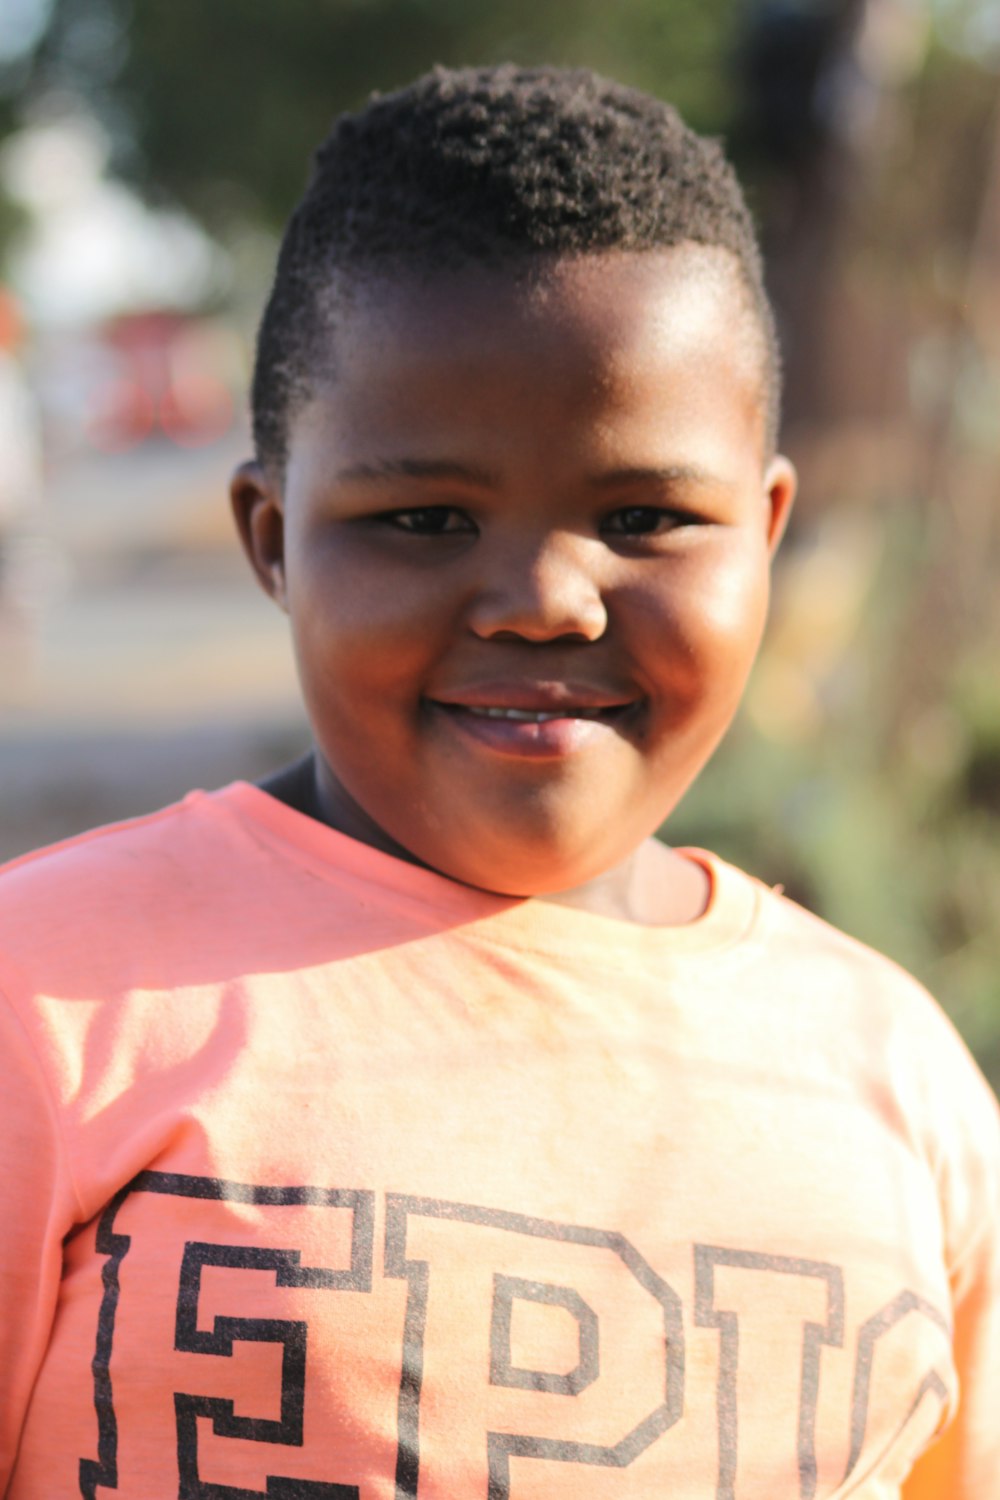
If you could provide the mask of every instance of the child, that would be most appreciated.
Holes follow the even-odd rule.
[[[734,713],[764,625],[769,565],[792,503],[794,472],[774,451],[778,374],[772,327],[747,210],[717,148],[691,134],[666,105],[585,73],[504,69],[436,73],[337,122],[286,236],[260,338],[254,393],[256,456],[233,479],[234,513],[257,579],[289,617],[316,750],[260,787],[238,784],[14,863],[0,879],[4,1179],[0,1471],[7,1500],[253,1500],[650,1500],[985,1499],[1000,1496],[1000,1358],[997,1112],[991,1095],[936,1005],[897,968],[713,857],[650,839],[711,754]]]

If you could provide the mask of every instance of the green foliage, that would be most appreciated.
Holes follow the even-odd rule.
[[[0,277],[3,273],[4,261],[10,246],[23,224],[23,215],[16,204],[0,189]],[[12,101],[3,97],[2,74],[0,74],[0,144],[13,129],[15,122],[15,115]]]
[[[120,146],[119,165],[144,188],[172,196],[216,226],[235,212],[280,225],[302,188],[309,154],[338,111],[358,106],[373,89],[390,90],[434,64],[478,64],[504,60],[585,64],[673,98],[696,126],[719,129],[728,115],[724,63],[738,0],[621,0],[612,8],[603,0],[508,0],[500,6],[473,6],[453,0],[272,0],[143,0],[127,11],[124,0],[57,0],[53,22],[36,64],[33,87],[75,87],[111,121]]]
[[[22,209],[5,194],[0,191],[0,276],[2,276],[5,258],[11,245],[15,242],[19,233],[23,230],[26,217]]]

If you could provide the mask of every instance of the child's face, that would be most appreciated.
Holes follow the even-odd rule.
[[[474,886],[517,895],[571,891],[619,864],[662,822],[705,763],[734,714],[759,642],[767,608],[769,564],[791,501],[795,479],[786,460],[765,461],[762,354],[739,280],[724,252],[684,248],[566,258],[530,284],[499,268],[363,283],[339,314],[335,373],[293,423],[287,469],[280,489],[251,464],[233,482],[237,514],[258,575],[290,616],[303,690],[318,749],[326,815],[332,823]]]

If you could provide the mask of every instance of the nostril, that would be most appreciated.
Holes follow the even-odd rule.
[[[597,589],[582,589],[572,598],[564,588],[557,596],[535,588],[480,596],[471,610],[469,623],[476,634],[486,639],[503,638],[550,643],[562,640],[582,642],[596,641],[605,633],[608,621],[607,609]]]
[[[576,630],[561,632],[536,631],[529,628],[503,628],[486,631],[477,628],[476,633],[483,638],[501,642],[506,641],[533,646],[554,645],[578,646],[588,644],[599,637],[583,630]]]

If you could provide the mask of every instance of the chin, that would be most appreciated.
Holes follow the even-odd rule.
[[[492,851],[485,843],[478,843],[479,857],[474,860],[427,859],[427,863],[451,879],[502,896],[513,898],[540,897],[569,891],[588,884],[624,862],[644,840],[647,835],[638,833],[634,840],[624,843],[617,841],[614,848],[596,847],[593,840],[582,847],[578,832],[574,833],[571,843],[537,839],[508,830]],[[512,843],[517,849],[511,858]]]

